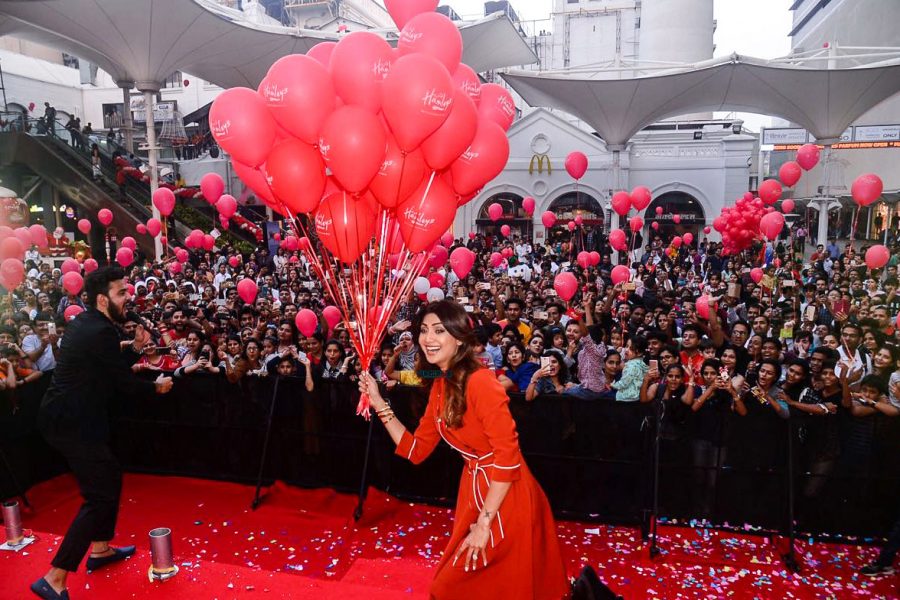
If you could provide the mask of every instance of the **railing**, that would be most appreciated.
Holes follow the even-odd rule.
[[[810,432],[824,417],[785,421],[762,409],[744,417],[726,416],[721,438],[706,446],[690,435],[695,413],[671,414],[662,421],[659,478],[660,517],[686,521],[705,518],[715,525],[785,532],[788,523],[787,428],[793,432],[795,509],[799,530],[828,535],[881,536],[894,518],[900,487],[900,418],[839,419],[843,449],[823,478],[810,473],[820,448],[810,446]],[[651,407],[637,404],[582,400],[567,396],[545,396],[529,403],[516,393],[510,401],[527,464],[543,486],[558,516],[621,523],[644,523],[652,500],[654,420]],[[273,391],[272,378],[248,379],[236,386],[217,376],[194,375],[178,380],[172,393],[145,401],[123,398],[114,421],[114,446],[127,470],[252,482],[258,470]],[[355,415],[356,386],[317,381],[315,393],[305,393],[302,381],[286,377],[279,386],[265,476],[268,482],[278,479],[304,486],[357,490],[365,453],[367,423]],[[447,505],[453,504],[462,463],[456,453],[442,443],[425,464],[417,467],[393,455],[393,444],[377,422],[370,460],[369,483],[401,498]],[[34,419],[45,382],[38,382],[16,389],[18,411],[11,413],[11,395],[5,394],[5,412],[0,417],[0,444],[23,487],[63,470],[34,431]],[[426,400],[417,389],[400,387],[389,393],[398,418],[412,430],[425,410]],[[0,462],[0,495],[7,497],[18,491]]]

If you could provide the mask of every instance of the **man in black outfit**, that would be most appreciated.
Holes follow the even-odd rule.
[[[48,573],[30,586],[33,593],[46,600],[68,600],[66,581],[68,573],[76,571],[88,548],[92,548],[86,567],[90,571],[124,559],[135,552],[134,546],[116,549],[108,545],[114,534],[122,482],[121,470],[108,445],[110,430],[107,406],[137,397],[166,393],[173,387],[171,378],[160,376],[155,382],[138,378],[129,368],[139,357],[144,344],[152,343],[149,332],[138,325],[132,342],[122,340],[117,324],[125,322],[125,305],[131,299],[125,284],[123,270],[117,267],[104,267],[87,275],[83,281],[89,308],[67,326],[51,383],[42,401],[39,426],[47,441],[65,457],[78,483],[84,502],[61,543]]]

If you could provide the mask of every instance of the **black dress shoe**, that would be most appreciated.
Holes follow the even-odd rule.
[[[107,565],[113,563],[126,559],[135,553],[136,548],[134,545],[118,548],[112,548],[113,553],[107,556],[101,557],[89,557],[86,563],[86,569],[89,571],[94,571]]]
[[[33,593],[44,600],[69,600],[69,596],[67,590],[63,590],[61,593],[57,593],[47,581],[43,578],[42,578],[31,584],[30,588]]]

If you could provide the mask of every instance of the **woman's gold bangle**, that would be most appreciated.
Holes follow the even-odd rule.
[[[395,416],[394,414],[390,414],[389,416],[390,417],[386,419],[382,418],[381,420],[384,425],[387,425],[390,421],[394,420]]]

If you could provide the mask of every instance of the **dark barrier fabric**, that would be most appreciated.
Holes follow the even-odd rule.
[[[878,536],[897,517],[893,513],[900,488],[900,419],[796,416],[787,422],[761,407],[742,417],[726,412],[714,440],[697,433],[697,415],[682,407],[667,406],[660,431],[660,516],[687,520],[705,518],[717,524],[749,525],[775,531],[787,528],[788,434],[792,434],[796,517],[800,530],[829,534]],[[636,524],[651,505],[653,473],[652,450],[656,432],[653,405],[582,400],[567,396],[544,396],[527,403],[521,394],[512,394],[510,404],[527,462],[544,488],[558,516]],[[116,412],[114,446],[127,470],[251,482],[256,476],[274,389],[273,378],[248,379],[235,386],[216,376],[200,374],[179,379],[172,393],[141,402],[123,398]],[[363,465],[367,423],[354,414],[358,396],[353,384],[317,381],[314,393],[306,393],[302,380],[287,378],[279,384],[264,480],[278,479],[306,487],[330,486],[347,492],[357,490]],[[393,444],[377,422],[369,470],[371,484],[406,499],[452,505],[462,464],[455,452],[442,443],[424,464],[416,467],[393,455]],[[46,382],[39,381],[2,395],[2,449],[19,484],[29,486],[66,469],[34,430],[34,417]],[[399,387],[388,393],[399,419],[412,430],[425,410],[426,398],[415,388]],[[7,497],[16,493],[8,469],[0,463],[0,495]],[[833,425],[838,448],[827,447],[827,428]]]

